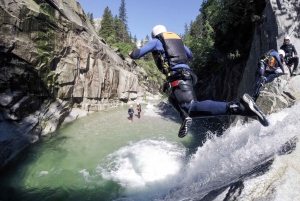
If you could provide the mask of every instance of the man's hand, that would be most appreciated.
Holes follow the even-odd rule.
[[[128,53],[129,57],[131,55],[132,51]]]
[[[293,56],[296,58],[298,58],[298,56],[296,55]]]

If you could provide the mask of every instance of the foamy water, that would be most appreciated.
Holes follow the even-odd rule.
[[[251,200],[255,198],[265,197],[263,200],[300,200],[299,192],[300,170],[300,164],[299,149],[296,149],[293,154],[281,156],[276,156],[283,145],[294,137],[299,135],[300,123],[299,125],[300,111],[300,104],[293,107],[285,109],[278,113],[268,116],[270,123],[270,127],[264,127],[257,121],[244,125],[239,124],[227,130],[222,137],[218,137],[212,136],[203,146],[198,148],[197,152],[186,162],[183,158],[185,154],[184,149],[177,144],[171,144],[165,141],[143,140],[122,148],[108,156],[107,161],[109,168],[98,167],[98,170],[104,178],[116,181],[129,190],[133,187],[142,187],[147,186],[148,190],[161,197],[156,200],[177,200],[197,198],[201,198],[211,191],[240,180],[242,176],[250,172],[256,167],[275,157],[275,160],[269,172],[258,178],[250,179],[246,178],[245,187],[241,195],[240,200]],[[133,195],[133,200],[143,199],[148,200],[155,199],[151,197],[139,196]],[[223,200],[225,195],[221,195],[215,200]],[[163,188],[164,184],[168,181],[167,187]]]
[[[162,118],[159,114],[159,109],[150,104],[144,107],[140,120],[134,115],[134,121],[129,123],[127,117],[127,107],[92,114],[62,128],[58,133],[42,143],[35,144],[22,155],[0,179],[0,200],[38,200],[49,199],[64,200],[68,199],[79,200],[114,200],[121,201],[199,200],[212,191],[220,189],[240,180],[244,180],[244,186],[237,200],[247,201],[251,200],[260,201],[299,201],[300,167],[300,151],[298,146],[290,155],[279,155],[282,146],[295,136],[299,137],[300,104],[268,116],[270,127],[262,127],[257,120],[244,125],[239,124],[229,129],[221,136],[217,138],[211,130],[205,134],[209,137],[203,146],[197,134],[206,132],[195,132],[196,124],[192,133],[181,139],[176,136],[180,125],[172,113],[167,113],[167,118]],[[268,171],[260,176],[248,174],[270,159],[274,159]],[[214,201],[223,201],[229,189],[214,196]],[[193,147],[201,144],[196,151]]]
[[[118,182],[127,187],[131,187],[131,188],[144,186],[148,183],[165,179],[169,176],[178,174],[184,163],[183,163],[185,155],[185,148],[165,141],[151,140],[143,140],[123,148],[114,153],[109,155],[107,161],[108,161],[106,165],[109,168],[103,169],[100,165],[98,168],[98,172],[101,172],[103,178],[113,180]]]

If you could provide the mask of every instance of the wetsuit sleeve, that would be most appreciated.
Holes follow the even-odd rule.
[[[184,45],[185,50],[187,54],[189,61],[192,61],[194,57],[193,54],[188,47]]]
[[[136,49],[132,51],[132,52],[129,56],[133,59],[138,59],[150,52],[154,49],[155,49],[156,45],[157,45],[158,39],[154,39],[148,42],[142,47],[140,49]]]
[[[278,53],[274,51],[269,54],[273,56],[274,56],[277,61],[278,65],[281,69],[284,74],[285,72],[285,71],[282,63]]]
[[[293,44],[292,46],[292,50],[294,53],[294,55],[298,55],[296,50]]]

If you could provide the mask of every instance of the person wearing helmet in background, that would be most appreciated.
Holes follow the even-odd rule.
[[[252,99],[247,93],[243,95],[239,102],[221,102],[209,100],[201,101],[197,101],[193,87],[197,81],[197,77],[191,70],[188,63],[193,59],[193,55],[189,48],[185,46],[180,36],[173,32],[168,32],[165,26],[161,25],[157,25],[152,30],[152,39],[139,49],[129,52],[129,56],[133,59],[138,59],[150,52],[151,52],[156,65],[161,72],[167,77],[167,85],[170,86],[168,99],[170,103],[180,115],[182,123],[177,136],[181,138],[186,136],[192,124],[192,118],[197,117],[209,117],[213,116],[236,115],[246,116],[250,117],[257,118],[262,125],[267,126],[269,124],[264,114],[259,109]]]
[[[281,74],[288,74],[285,71],[283,64],[283,60],[285,55],[284,51],[280,49],[278,52],[273,49],[271,49],[259,57],[258,68],[258,73],[259,77],[257,81],[256,82],[254,90],[253,99],[255,100],[258,98],[261,86],[262,87],[264,87],[264,84],[267,83],[271,82],[277,77]]]
[[[129,119],[132,123],[133,119],[134,110],[132,105],[131,104],[128,110]]]
[[[284,42],[280,49],[284,50],[285,54],[285,55],[284,59],[287,66],[292,66],[290,65],[294,64],[293,71],[291,68],[290,70],[291,76],[296,76],[298,64],[299,63],[299,59],[297,55],[297,52],[294,46],[290,42],[290,38],[289,36],[285,36],[284,38]]]

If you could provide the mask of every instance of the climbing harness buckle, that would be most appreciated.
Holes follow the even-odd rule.
[[[179,84],[178,80],[174,80],[176,81],[171,82],[171,87],[175,87],[179,85]]]

